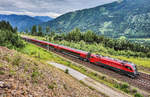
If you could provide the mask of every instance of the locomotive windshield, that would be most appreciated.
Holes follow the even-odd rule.
[[[134,68],[135,73],[138,73],[137,68],[135,64],[132,64],[133,70]]]
[[[135,64],[131,64],[134,70],[137,70],[137,68]]]

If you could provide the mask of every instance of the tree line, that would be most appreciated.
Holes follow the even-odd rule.
[[[68,33],[56,34],[57,35],[53,36],[55,41],[56,40],[62,40],[73,41],[78,42],[82,40],[90,44],[96,42],[96,43],[100,43],[104,45],[106,47],[112,48],[117,51],[122,50],[130,50],[136,52],[142,52],[146,54],[146,56],[150,57],[150,46],[148,45],[143,45],[139,43],[135,43],[131,42],[125,38],[124,37],[122,38],[116,39],[110,38],[95,34],[94,32],[89,30],[85,32],[81,32],[80,29],[77,28]]]
[[[45,34],[43,31],[44,30],[40,25],[36,26],[38,25],[33,25],[30,31],[30,33],[27,29],[25,32],[26,33],[37,36],[45,36],[47,32],[48,33],[50,32],[50,27],[48,25],[45,30],[46,32]]]
[[[83,41],[90,44],[95,42],[96,43],[100,43],[104,45],[106,47],[112,48],[117,51],[124,50],[128,50],[136,52],[140,52],[145,53],[146,56],[149,57],[150,57],[150,46],[148,45],[143,45],[139,43],[131,42],[125,38],[124,37],[122,38],[116,39],[107,37],[100,35],[97,34],[90,30],[89,30],[85,32],[81,32],[80,29],[76,28],[71,31],[68,33],[60,33],[58,34],[53,31],[50,31],[50,27],[46,27],[46,31],[45,35],[42,31],[44,30],[40,27],[42,26],[38,26],[38,27],[34,25],[31,30],[31,35],[41,36],[45,36],[49,41],[54,40],[62,40],[78,42],[82,40]]]

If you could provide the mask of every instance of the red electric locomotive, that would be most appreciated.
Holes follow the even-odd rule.
[[[84,61],[90,62],[95,64],[98,65],[111,69],[118,72],[122,73],[131,77],[134,78],[138,75],[139,75],[138,70],[137,72],[137,68],[135,64],[129,62],[116,59],[114,59],[112,58],[99,55],[92,54],[88,52],[72,48],[60,45],[59,45],[52,43],[44,41],[33,39],[26,37],[21,37],[24,39],[28,41],[36,44],[46,48],[49,49],[58,51],[64,54],[66,54],[73,57],[78,58]]]

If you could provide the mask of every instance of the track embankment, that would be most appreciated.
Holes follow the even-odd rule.
[[[110,97],[129,97],[129,96],[123,93],[120,93],[120,92],[109,87],[94,80],[79,72],[69,67],[65,66],[64,65],[52,62],[47,62],[50,64],[64,71],[67,70],[68,70],[68,74],[70,74],[70,75],[78,80],[82,81],[83,83],[91,87],[92,87],[98,91]]]

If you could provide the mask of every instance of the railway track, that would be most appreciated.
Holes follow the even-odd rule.
[[[65,55],[61,53],[54,51],[53,52],[62,56],[71,60],[75,62],[83,65],[94,70],[102,73],[117,79],[118,80],[129,83],[130,84],[134,86],[140,88],[138,89],[142,89],[148,92],[150,92],[150,75],[146,74],[140,72],[140,76],[134,79],[130,78],[127,76],[123,75],[111,70],[104,68],[100,66],[95,65],[88,62],[85,62],[79,59],[74,58],[67,55]]]
[[[72,57],[56,51],[52,50],[51,51],[55,53],[71,60],[75,62],[83,65],[94,70],[107,75],[112,77],[120,81],[126,82],[133,86],[138,87],[140,89],[144,90],[148,92],[150,92],[150,75],[143,73],[140,72],[138,77],[134,79],[130,78],[127,76],[120,74],[116,72],[102,67],[97,65],[91,64],[93,63],[86,62],[76,58]],[[45,49],[47,49],[41,46],[39,46]],[[37,45],[36,43],[35,45]]]

